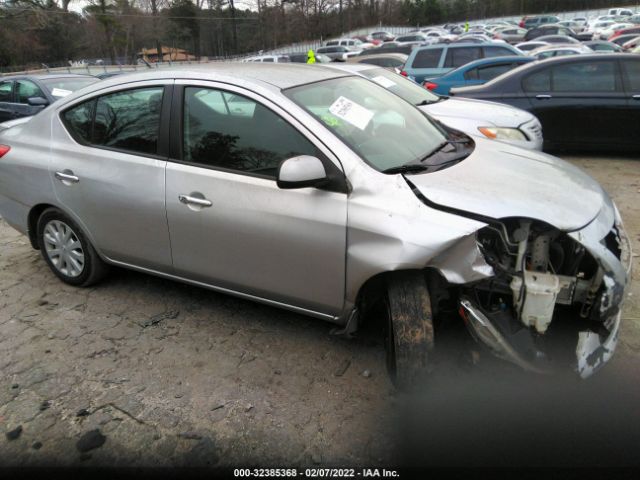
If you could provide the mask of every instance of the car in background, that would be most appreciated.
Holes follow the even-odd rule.
[[[530,111],[540,119],[545,133],[545,150],[566,149],[577,150],[640,151],[640,140],[637,134],[637,126],[640,122],[640,55],[618,54],[587,54],[552,58],[523,66],[479,87],[464,87],[450,91],[456,96],[501,102]]]
[[[410,44],[414,44],[418,43],[422,44],[430,42],[424,34],[420,33],[412,33],[414,34],[409,34],[397,36],[395,40],[400,46]]]
[[[524,16],[519,25],[522,28],[530,29],[538,27],[545,24],[555,24],[560,21],[559,17],[552,15],[540,15],[536,16]]]
[[[583,46],[584,45],[592,49],[594,52],[599,53],[605,52],[610,53],[620,53],[625,51],[621,46],[616,44],[612,42],[604,41],[586,41],[588,42],[583,42]]]
[[[504,56],[513,56],[523,55],[521,51],[506,43],[498,43],[494,42],[483,44],[455,43],[415,48],[410,54],[404,69],[408,75],[414,77],[417,83],[421,83],[427,78],[443,75],[456,68],[481,58]]]
[[[374,65],[389,69],[401,71],[406,63],[409,55],[398,53],[385,53],[387,54],[369,55],[363,56],[359,55],[348,59],[347,63],[358,63]]]
[[[558,26],[559,25],[569,28],[575,32],[577,33],[575,34],[581,33],[585,28],[585,23],[579,22],[572,20],[564,20],[566,21],[562,21],[558,22]]]
[[[605,28],[599,30],[598,34],[594,34],[594,40],[610,40],[613,35],[620,30],[623,30],[628,28],[632,28],[636,25],[626,22],[628,23],[615,23]]]
[[[592,40],[598,40],[601,31],[616,23],[615,21],[607,19],[608,20],[604,20],[598,21],[588,24],[586,28],[577,38],[581,40],[585,39]]]
[[[329,40],[325,42],[324,46],[338,46],[351,47],[349,48],[360,50],[360,49],[369,48],[373,47],[374,45],[369,43],[365,43],[358,39],[354,38],[341,38],[339,39],[335,39]]]
[[[363,56],[376,55],[390,53],[399,53],[409,55],[413,49],[421,45],[413,44],[401,45],[394,41],[395,42],[390,42],[384,43],[379,47],[371,49],[367,49],[360,52],[359,56]]]
[[[576,33],[572,29],[556,24],[550,25],[544,25],[529,30],[525,35],[525,41],[529,41],[537,39],[544,36],[551,35],[563,35],[575,38],[577,38]]]
[[[612,39],[610,42],[615,44],[621,46],[621,47],[628,42],[633,40],[639,37],[640,35],[637,33],[629,33],[631,34],[626,34],[618,36]]]
[[[323,46],[325,47],[320,47],[315,50],[315,54],[316,53],[327,56],[333,61],[345,61],[349,58],[356,55],[360,54],[363,50],[354,50],[350,47],[340,46]]]
[[[428,78],[424,80],[424,87],[433,92],[439,95],[449,95],[450,88],[457,87],[475,85],[480,85],[489,81],[513,69],[530,62],[535,61],[535,59],[527,56],[505,56],[503,57],[493,57],[480,59],[466,64],[440,77]]]
[[[394,41],[395,39],[395,35],[387,31],[375,31],[377,32],[373,32],[369,35],[372,39],[377,40],[384,42]]]
[[[631,16],[635,13],[631,10],[626,8],[613,8],[608,11],[609,16],[610,15],[619,16]]]
[[[640,45],[640,36],[636,36],[636,37],[626,42],[622,45],[622,47],[625,52],[634,50],[636,47]]]
[[[640,24],[640,14],[634,14],[633,16],[629,17],[628,17],[625,19],[631,23],[638,24]]]
[[[308,57],[308,52],[295,52],[286,54],[289,58],[290,62],[297,63],[307,63]],[[317,53],[314,49],[314,56],[317,63],[329,63],[333,60],[331,58],[325,55]]]
[[[528,42],[523,42],[515,45],[515,48],[525,53],[536,49],[541,47],[551,45],[546,42],[535,41],[532,41]]]
[[[547,35],[536,38],[536,41],[545,42],[551,44],[570,44],[579,45],[580,43],[578,40],[572,37],[564,35]]]
[[[277,54],[275,55],[261,55],[248,57],[241,60],[242,63],[288,63],[290,60],[288,56],[283,54]]]
[[[0,122],[35,115],[49,105],[82,88],[100,80],[95,76],[79,74],[34,74],[30,75],[19,75],[0,77]]]
[[[612,36],[608,38],[609,41],[613,41],[616,37],[627,34],[636,34],[640,35],[640,26],[633,26],[635,27],[630,27],[623,29],[617,30]]]
[[[538,60],[542,60],[554,57],[572,55],[577,55],[594,52],[588,47],[580,44],[577,45],[552,45],[544,47],[531,51],[527,55]]]
[[[528,31],[522,28],[516,27],[508,27],[495,33],[494,34],[494,39],[498,39],[503,40],[511,44],[515,44],[524,41],[524,37]]]

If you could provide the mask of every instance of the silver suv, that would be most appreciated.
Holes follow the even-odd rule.
[[[378,312],[387,323],[387,348],[390,371],[399,387],[415,387],[426,373],[442,322],[464,321],[475,338],[500,356],[532,371],[548,371],[556,360],[587,377],[611,357],[617,342],[623,298],[629,281],[630,249],[618,211],[606,192],[584,172],[551,156],[450,130],[373,81],[321,66],[237,63],[205,69],[162,71],[116,77],[75,92],[25,123],[0,131],[0,211],[5,221],[27,236],[57,277],[70,285],[89,286],[103,277],[109,265],[126,267],[303,313],[338,324],[347,335]]]

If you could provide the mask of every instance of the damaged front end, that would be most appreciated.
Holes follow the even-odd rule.
[[[587,378],[610,359],[616,347],[621,317],[621,310],[630,276],[631,255],[630,244],[614,206],[611,212],[577,232],[565,233],[543,222],[529,219],[507,219],[492,223],[477,232],[475,247],[494,274],[463,286],[460,296],[460,313],[473,337],[490,348],[493,353],[530,371],[549,372],[565,367],[573,368],[582,378]]]

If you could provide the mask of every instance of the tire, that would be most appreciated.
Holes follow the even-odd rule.
[[[425,278],[422,272],[412,271],[394,273],[387,280],[387,316],[388,322],[386,340],[387,366],[391,379],[398,390],[418,390],[424,386],[426,378],[430,370],[429,358],[434,345],[434,339],[433,318],[430,297]]]
[[[64,282],[73,286],[86,287],[94,284],[101,280],[108,271],[108,267],[102,260],[77,224],[60,210],[53,208],[49,208],[42,213],[38,220],[37,227],[37,241],[43,257],[54,274]]]

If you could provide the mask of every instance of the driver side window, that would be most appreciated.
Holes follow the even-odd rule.
[[[214,89],[197,87],[186,87],[184,95],[183,160],[204,166],[254,174],[276,179],[279,162],[292,157],[302,155],[320,156],[320,152],[307,139],[288,123],[266,107],[246,97]]]

